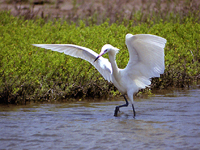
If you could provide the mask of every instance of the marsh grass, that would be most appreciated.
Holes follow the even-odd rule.
[[[138,34],[143,33],[154,34],[163,37],[167,39],[167,44],[165,50],[165,73],[159,78],[153,78],[151,88],[187,87],[198,82],[200,77],[200,64],[199,42],[200,36],[199,11],[194,11],[192,7],[199,7],[199,5],[195,5],[185,1],[185,7],[192,6],[183,10],[186,12],[179,12],[163,10],[162,4],[157,1],[154,7],[147,5],[136,12],[132,11],[129,16],[124,16],[122,4],[115,4],[120,8],[118,9],[105,1],[101,1],[105,3],[105,10],[100,13],[94,13],[99,10],[91,10],[92,14],[89,18],[82,13],[79,17],[78,10],[74,10],[78,17],[76,19],[72,16],[71,18],[64,17],[58,20],[49,15],[49,18],[38,18],[38,15],[34,15],[35,17],[30,18],[23,16],[13,17],[9,12],[0,12],[0,76],[0,103],[26,103],[26,101],[45,101],[77,99],[92,98],[105,98],[118,95],[120,94],[112,84],[107,82],[103,78],[93,66],[86,61],[48,50],[36,48],[30,45],[36,43],[69,43],[84,46],[92,49],[98,53],[103,45],[107,43],[111,44],[120,49],[117,59],[118,68],[124,68],[128,62],[128,52],[124,40],[126,33]],[[74,6],[77,9],[85,3],[77,0]],[[149,89],[146,89],[147,93],[151,93]],[[146,12],[151,9],[150,13]]]

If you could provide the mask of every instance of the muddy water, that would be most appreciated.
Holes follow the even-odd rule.
[[[83,149],[166,149],[200,149],[200,89],[194,89],[190,90],[186,90],[163,93],[158,93],[154,96],[135,100],[136,116],[133,120],[131,105],[127,108],[122,108],[118,117],[113,116],[115,106],[123,103],[123,99],[112,101],[90,102],[83,102],[55,104],[35,104],[23,106],[8,107],[2,106],[0,108],[0,149]]]

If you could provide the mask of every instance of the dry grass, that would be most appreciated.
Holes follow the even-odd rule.
[[[120,22],[124,21],[124,19],[128,20],[132,19],[133,20],[135,19],[137,23],[141,22],[145,22],[150,19],[154,21],[162,19],[165,21],[167,21],[173,17],[179,17],[180,22],[185,16],[192,15],[200,22],[200,1],[198,0],[154,0],[150,1],[146,0],[112,0],[108,1],[104,0],[47,0],[18,0],[17,2],[13,0],[1,0],[1,7],[0,5],[1,10],[10,10],[14,16],[22,16],[26,19],[33,19],[37,17],[41,17],[47,20],[57,18],[63,18],[64,20],[76,22],[80,20],[84,20],[88,22],[96,24],[102,24],[108,17],[111,23],[116,22]]]

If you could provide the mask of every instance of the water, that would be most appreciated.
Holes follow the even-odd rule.
[[[23,106],[0,106],[0,149],[85,149],[168,149],[200,149],[200,89],[193,89],[191,90],[185,90],[162,93],[158,93],[154,96],[135,100],[136,118],[133,119],[132,109],[131,105],[127,108],[122,108],[118,117],[113,117],[115,106],[124,103],[122,97],[120,100],[112,101],[90,102],[63,103],[55,104],[34,104]]]

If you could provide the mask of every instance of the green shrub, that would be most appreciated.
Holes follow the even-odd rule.
[[[103,45],[107,43],[119,48],[120,51],[116,58],[119,68],[124,68],[128,62],[128,52],[125,43],[125,35],[128,33],[136,34],[145,33],[158,35],[167,39],[167,44],[165,50],[166,69],[164,74],[159,78],[153,78],[152,87],[157,88],[165,88],[169,86],[175,86],[182,87],[190,84],[198,78],[200,71],[199,63],[200,63],[199,43],[200,35],[200,24],[195,21],[192,17],[186,17],[184,24],[161,21],[157,23],[149,22],[143,23],[133,26],[133,21],[125,22],[120,24],[114,23],[109,25],[108,20],[100,25],[92,25],[86,26],[84,22],[80,21],[78,26],[75,24],[58,21],[50,22],[46,22],[42,19],[32,20],[24,20],[12,16],[7,12],[0,12],[0,19],[0,101],[2,103],[22,103],[28,100],[34,100],[38,101],[49,100],[54,100],[70,98],[99,97],[106,97],[112,94],[114,95],[118,94],[117,90],[112,84],[107,82],[103,78],[93,66],[86,61],[68,56],[57,52],[34,47],[30,44],[52,43],[67,43],[74,44],[90,48],[98,53]]]

